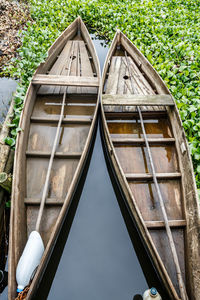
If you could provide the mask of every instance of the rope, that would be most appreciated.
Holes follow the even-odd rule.
[[[28,293],[30,288],[30,283],[29,285],[25,287],[23,291],[19,293],[17,297],[16,296],[15,300],[21,300],[26,299],[26,297]]]

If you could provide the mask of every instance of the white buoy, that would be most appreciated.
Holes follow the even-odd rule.
[[[152,287],[152,288],[145,291],[143,295],[143,300],[162,300],[162,299],[156,288]]]
[[[30,235],[18,264],[16,272],[16,278],[18,286],[17,287],[17,291],[18,293],[22,291],[29,283],[35,271],[39,264],[43,254],[44,250],[44,245],[42,239],[40,235],[37,231],[32,231]]]

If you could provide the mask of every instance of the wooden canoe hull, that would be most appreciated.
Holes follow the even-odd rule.
[[[55,133],[59,117],[62,98],[66,88],[67,97],[58,146],[55,155],[50,178],[50,184],[41,225],[41,234],[45,247],[44,255],[32,282],[26,299],[31,299],[37,287],[39,280],[61,227],[66,212],[71,202],[82,173],[95,132],[96,127],[99,98],[100,70],[97,56],[89,34],[82,20],[78,17],[61,35],[49,49],[46,61],[39,66],[35,73],[26,95],[23,111],[20,122],[21,131],[17,139],[14,164],[12,198],[10,229],[9,254],[9,299],[14,299],[16,295],[16,281],[15,276],[17,264],[27,240],[28,236],[35,226],[49,159],[54,141]],[[97,81],[92,87],[89,82],[83,85],[76,80],[74,84],[65,81],[66,75],[73,78],[81,76],[83,78],[92,77]],[[49,86],[43,81],[39,82],[42,73],[48,81],[48,73],[51,81]],[[61,77],[61,86],[57,83]]]
[[[176,275],[162,216],[159,210],[158,202],[152,189],[152,176],[148,168],[148,161],[144,162],[145,153],[144,142],[138,122],[138,116],[135,103],[139,103],[145,120],[145,124],[160,186],[165,198],[165,204],[169,220],[169,224],[174,238],[178,256],[189,299],[200,299],[200,291],[199,277],[200,269],[200,238],[199,205],[191,159],[186,138],[175,102],[167,101],[165,106],[152,106],[152,95],[165,96],[169,96],[173,99],[168,89],[160,77],[143,55],[139,51],[121,32],[117,32],[110,48],[104,67],[102,82],[101,98],[102,132],[109,155],[119,183],[133,216],[136,221],[142,237],[147,246],[156,268],[169,294],[171,299],[180,299],[180,295]],[[130,78],[126,66],[125,58],[122,52],[126,50],[128,57],[128,61],[135,75],[134,81],[137,96],[132,96],[128,87]],[[152,116],[156,119],[158,125],[152,125]],[[165,153],[170,154],[170,163]],[[167,184],[160,184],[167,179]],[[151,99],[147,102],[149,94]],[[144,98],[140,95],[144,93]],[[159,99],[159,104],[163,105]]]

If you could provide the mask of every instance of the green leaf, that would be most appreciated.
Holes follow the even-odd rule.
[[[6,137],[4,141],[5,141],[5,143],[12,147],[15,145],[15,139],[14,138]]]

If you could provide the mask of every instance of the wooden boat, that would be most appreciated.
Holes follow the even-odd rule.
[[[101,105],[102,121],[102,131],[111,165],[114,170],[131,212],[136,222],[142,238],[147,248],[156,269],[166,289],[170,299],[187,299],[196,300],[200,299],[200,237],[199,206],[192,165],[187,143],[177,107],[168,89],[160,77],[147,60],[125,35],[118,31],[115,36],[105,62],[102,80],[102,101]]]
[[[69,206],[83,170],[95,132],[99,99],[100,69],[96,52],[88,32],[80,17],[78,17],[60,36],[49,49],[46,61],[39,66],[32,79],[26,97],[20,124],[22,130],[17,139],[14,167],[12,199],[10,231],[9,258],[9,299],[14,299],[16,295],[16,267],[30,233],[34,230],[47,174],[47,170],[55,138],[59,118],[61,118],[61,125],[58,138],[58,142],[51,169],[49,182],[45,199],[44,211],[41,220],[40,231],[45,247],[43,257],[32,282],[26,299],[31,299],[50,251],[62,224],[65,213]],[[63,106],[63,116],[60,114]]]

